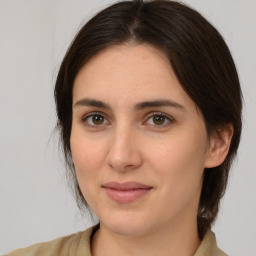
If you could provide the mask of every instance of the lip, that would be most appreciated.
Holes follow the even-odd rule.
[[[102,186],[105,190],[107,195],[110,199],[115,201],[119,203],[128,203],[132,202],[141,197],[149,193],[153,187],[143,184],[135,182],[127,182],[123,183],[113,182],[110,182],[106,183]]]

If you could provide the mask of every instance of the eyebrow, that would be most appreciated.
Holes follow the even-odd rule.
[[[185,111],[185,107],[178,103],[174,101],[167,99],[157,99],[159,100],[146,101],[138,103],[135,105],[134,109],[139,111],[147,108],[162,107],[166,106],[176,108]],[[79,100],[74,104],[74,107],[79,106],[91,106],[103,109],[111,110],[111,109],[110,105],[98,100],[86,98]]]
[[[74,104],[74,107],[79,106],[91,106],[109,110],[112,108],[109,105],[101,101],[87,98],[83,98],[85,99],[82,99],[78,101]]]
[[[171,107],[183,110],[185,110],[184,106],[183,106],[180,104],[171,100],[163,99],[158,99],[160,100],[147,101],[136,104],[135,107],[136,110],[142,110],[146,108],[162,107],[165,106]]]

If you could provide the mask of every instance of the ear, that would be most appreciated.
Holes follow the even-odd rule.
[[[230,145],[234,130],[232,124],[226,124],[222,126],[210,137],[209,146],[205,162],[205,168],[211,168],[216,167],[222,164],[227,156],[229,151]]]

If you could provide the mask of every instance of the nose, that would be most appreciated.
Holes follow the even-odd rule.
[[[126,129],[120,129],[115,131],[109,143],[109,150],[107,156],[107,164],[113,169],[117,171],[125,171],[135,169],[142,165],[142,155],[137,139],[135,135],[135,132],[130,129],[124,128]]]

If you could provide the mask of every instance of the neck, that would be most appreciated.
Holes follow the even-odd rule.
[[[148,234],[137,236],[126,236],[114,233],[103,225],[101,223],[99,230],[94,235],[92,240],[91,249],[93,256],[117,256],[121,255],[126,256],[133,256],[137,255],[144,256],[144,255],[151,256],[155,255],[162,256],[176,256],[178,251],[178,256],[190,256],[194,255],[200,243],[197,228],[196,221],[192,221],[192,225],[182,225],[168,225],[164,224]]]

